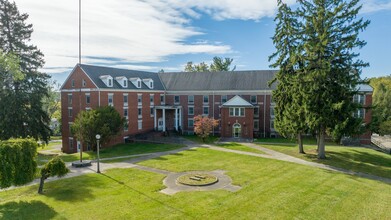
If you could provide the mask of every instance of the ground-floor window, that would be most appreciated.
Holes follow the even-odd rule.
[[[254,130],[258,131],[259,129],[259,120],[254,120]]]
[[[188,127],[190,128],[194,126],[194,119],[188,119]]]
[[[138,120],[138,130],[142,130],[142,120]]]

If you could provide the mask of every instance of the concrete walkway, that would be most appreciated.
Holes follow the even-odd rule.
[[[294,157],[251,143],[240,143],[243,145],[262,151],[267,154],[261,154],[229,149],[212,145],[200,144],[179,137],[186,146],[175,150],[144,154],[132,155],[101,159],[100,167],[101,173],[109,169],[118,168],[132,168],[167,175],[176,174],[172,172],[134,164],[142,161],[178,153],[183,151],[200,147],[203,147],[214,150],[239,154],[283,161],[314,167],[346,174],[384,182],[390,184],[391,184],[391,179],[364,173],[352,171],[327,165],[304,160]],[[70,170],[70,173],[61,178],[69,178],[92,173],[96,173],[97,167],[96,161],[92,161],[92,166],[81,168],[75,168],[71,166],[71,163],[65,163]],[[105,160],[125,159],[129,157],[129,160],[113,163],[104,163]],[[44,183],[62,179],[56,177],[50,177]],[[39,183],[39,179],[37,179],[32,182],[23,186],[31,186]],[[14,189],[19,187],[10,187],[5,189],[0,189],[2,191]]]

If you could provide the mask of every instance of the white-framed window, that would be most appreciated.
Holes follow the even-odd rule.
[[[124,106],[128,106],[128,94],[123,94],[123,104]]]
[[[108,87],[112,87],[113,86],[113,82],[111,78],[108,78]]]
[[[137,88],[141,88],[141,81],[137,81]]]
[[[86,104],[90,104],[90,100],[91,102],[90,97],[90,93],[86,93],[85,95],[86,99]]]
[[[82,79],[82,87],[85,87],[86,85],[86,80],[84,79]]]
[[[72,107],[68,107],[68,117],[72,117],[73,115],[73,111]]]
[[[114,97],[113,99],[113,93],[109,93],[108,96],[108,104],[109,106],[113,106],[114,100],[113,101]]]
[[[255,107],[254,110],[254,117],[259,117],[259,107]]]
[[[138,120],[138,130],[142,130],[142,120]]]
[[[203,103],[205,104],[209,103],[209,95],[204,95],[203,98]]]
[[[165,98],[164,94],[160,94],[160,102],[163,106],[165,103]]]
[[[128,108],[124,108],[123,111],[123,115],[127,120],[128,116]]]
[[[154,86],[153,81],[150,81],[149,85],[151,85],[148,87],[153,88]]]
[[[138,94],[137,97],[137,99],[138,105],[142,105],[142,94]]]
[[[75,87],[75,81],[76,80],[72,79],[71,84],[72,87]]]
[[[150,113],[151,117],[154,117],[154,107],[151,107],[150,109]]]
[[[244,117],[245,115],[245,108],[241,107],[233,107],[229,108],[229,116],[234,117]]]
[[[138,118],[142,118],[142,108],[140,107],[138,107]]]
[[[189,128],[194,127],[194,119],[193,118],[189,118],[188,121],[188,126]]]
[[[124,130],[125,132],[128,131],[129,123],[127,122],[125,122],[124,126]]]
[[[85,109],[86,111],[90,111],[92,109],[90,107],[86,107]]]
[[[255,120],[253,121],[254,125],[254,130],[257,131],[259,130],[259,120]]]
[[[71,92],[70,94],[69,92],[68,97],[68,105],[72,105],[72,100],[73,102],[72,97],[73,97]]]
[[[271,118],[274,118],[275,117],[275,113],[274,106],[271,106],[270,109],[270,114]]]
[[[257,96],[255,95],[251,95],[250,98],[250,102],[253,104],[257,103]]]
[[[125,78],[123,81],[123,87],[127,87],[127,82],[128,82]]]
[[[150,94],[150,105],[154,105],[154,94]]]
[[[72,134],[73,136],[72,127],[73,122],[68,122],[69,135],[71,136]]]
[[[188,95],[188,104],[194,104],[194,95]]]
[[[270,129],[271,131],[275,131],[274,122],[274,120],[270,120]]]
[[[222,95],[221,98],[221,104],[225,104],[223,103],[227,102],[227,95]]]
[[[174,96],[174,104],[179,104],[180,102],[180,96]]]
[[[69,150],[72,151],[74,148],[74,142],[73,137],[69,137],[69,143],[68,141],[69,146]]]
[[[354,117],[357,118],[364,118],[365,116],[365,109],[363,108],[359,108],[361,109],[357,109],[354,113]]]
[[[365,95],[363,94],[357,94],[353,96],[353,99],[354,103],[359,103],[363,105],[365,102]]]
[[[209,107],[205,106],[203,108],[203,115],[209,115]]]
[[[194,106],[188,106],[188,115],[194,115]]]

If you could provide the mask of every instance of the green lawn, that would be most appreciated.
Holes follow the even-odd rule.
[[[229,143],[220,143],[215,145],[221,147],[228,149],[249,152],[261,154],[264,154],[264,152],[253,148],[248,147],[239,143],[231,142]]]
[[[280,161],[216,151],[200,148],[142,162],[139,164],[172,171],[209,170],[224,169],[233,180],[234,184],[240,185],[242,189],[234,193],[223,190],[219,190],[203,192],[183,192],[170,196],[158,192],[164,188],[162,182],[164,175],[133,169],[115,169],[102,174],[91,174],[45,184],[45,195],[36,194],[37,186],[26,187],[8,191],[0,192],[0,219],[7,219],[334,219],[391,219],[391,185],[380,182],[332,172],[315,168]]]
[[[100,152],[100,158],[109,158],[118,156],[122,156],[140,154],[157,152],[168,151],[184,147],[184,145],[178,144],[170,144],[148,143],[133,143],[129,144],[121,144],[108,148],[102,149]],[[66,162],[70,162],[75,161],[80,159],[80,153],[75,153],[73,154],[61,154],[60,157]],[[83,159],[87,160],[91,160],[96,159],[96,153],[91,151],[83,152]],[[38,156],[38,164],[42,164],[46,161],[51,159],[54,156],[41,155],[40,153]]]
[[[366,148],[356,147],[334,146],[326,146],[326,155],[327,159],[323,160],[317,159],[316,145],[304,145],[304,147],[306,154],[298,154],[298,146],[279,145],[263,144],[258,145],[274,150],[296,157],[310,161],[321,163],[338,167],[354,171],[367,173],[383,177],[391,178],[391,156],[381,152]]]
[[[297,144],[297,139],[278,138],[259,138],[254,140],[255,143],[275,143],[292,144]],[[303,143],[306,144],[313,145],[317,144],[317,142],[315,138],[311,137],[304,137],[303,139]],[[326,141],[327,144],[330,145],[339,145],[334,142],[330,141]]]
[[[39,146],[37,150],[40,151],[52,150],[53,149],[57,146],[60,145],[61,147],[62,143],[60,142],[50,142],[50,143],[46,145],[47,144],[43,144]],[[58,151],[59,154],[62,151]]]

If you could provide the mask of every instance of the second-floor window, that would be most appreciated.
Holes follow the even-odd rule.
[[[257,103],[257,97],[255,95],[251,95],[250,98],[250,102],[253,104]]]
[[[161,94],[160,96],[160,100],[161,104],[164,104],[165,102],[165,98],[164,94]]]
[[[209,107],[203,107],[203,115],[209,115]]]
[[[72,105],[72,94],[68,94],[68,105]]]
[[[124,106],[128,106],[128,94],[124,94],[123,97],[123,102]]]
[[[223,105],[226,101],[227,103],[227,95],[222,95],[221,98],[221,102]]]
[[[243,117],[245,114],[245,109],[242,107],[231,107],[233,108],[229,108],[229,116],[234,117]]]
[[[179,104],[180,102],[180,96],[174,96],[174,104]]]
[[[154,105],[154,94],[150,94],[150,104],[153,105]]]
[[[364,101],[365,97],[363,94],[357,94],[353,96],[353,100],[355,103],[359,103],[363,105],[365,100]]]
[[[188,109],[188,115],[194,115],[194,107],[193,106],[189,106]]]
[[[142,105],[142,94],[138,94],[138,100],[137,98],[138,102],[138,105]]]

